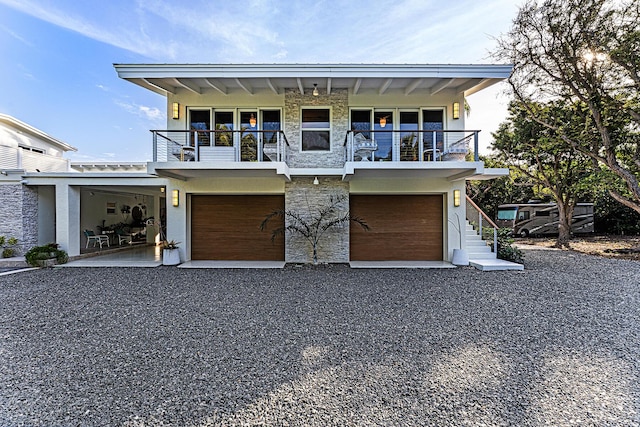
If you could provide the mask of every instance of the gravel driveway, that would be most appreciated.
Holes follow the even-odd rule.
[[[640,262],[611,260],[559,251],[527,250],[525,272],[480,272],[470,268],[454,270],[353,270],[341,265],[314,268],[290,266],[283,270],[182,270],[169,267],[149,268],[77,268],[38,270],[0,277],[0,426],[171,426],[284,425],[521,426],[568,425],[639,426],[640,418]]]

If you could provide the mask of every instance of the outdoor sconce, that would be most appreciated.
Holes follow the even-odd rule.
[[[387,123],[387,116],[384,116],[379,119],[379,123],[381,128],[385,128]]]
[[[319,92],[317,86],[318,85],[314,83],[314,87],[313,92],[312,91],[313,96],[319,96]]]
[[[249,123],[251,128],[255,128],[257,124],[257,122],[256,118],[252,112],[250,119],[249,118]]]
[[[459,190],[454,190],[453,193],[453,203],[454,207],[459,207],[461,202],[461,191]]]
[[[458,102],[454,102],[453,104],[453,108],[452,115],[453,119],[459,119],[460,115],[460,103]]]
[[[317,177],[318,176],[314,177],[313,184],[315,185],[319,185],[319,181]]]
[[[173,190],[172,191],[172,206],[177,207],[179,206],[179,190],[175,189]]]
[[[178,118],[179,120],[179,103],[177,102],[173,102],[172,107],[172,118],[177,120]]]

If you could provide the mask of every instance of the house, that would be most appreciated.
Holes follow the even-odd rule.
[[[55,234],[53,229],[44,225],[53,216],[53,211],[44,209],[44,200],[53,198],[53,194],[44,187],[40,188],[25,186],[22,182],[24,173],[53,172],[65,172],[70,170],[69,160],[63,157],[64,153],[77,149],[26,123],[6,114],[0,114],[0,202],[0,236],[18,238],[17,253],[22,253],[39,241],[55,241]],[[43,202],[43,207],[38,209],[39,202]]]
[[[272,241],[269,234],[257,229],[264,216],[276,209],[304,211],[324,204],[332,194],[345,196],[345,208],[364,219],[371,228],[367,233],[356,226],[333,230],[320,247],[320,262],[389,261],[451,261],[454,249],[464,246],[462,223],[465,217],[464,196],[466,179],[487,179],[508,173],[504,170],[487,170],[478,158],[478,130],[466,130],[463,108],[465,97],[506,79],[513,68],[508,65],[275,64],[234,65],[230,64],[115,64],[115,68],[120,78],[166,97],[167,129],[152,130],[153,160],[147,165],[147,175],[164,179],[168,203],[162,217],[169,238],[182,242],[182,260],[222,260],[310,262],[308,242],[291,234]]]
[[[258,229],[267,214],[278,209],[306,212],[323,205],[333,196],[343,196],[343,208],[367,221],[370,231],[347,226],[331,230],[319,246],[319,261],[333,263],[402,261],[448,263],[453,259],[453,251],[470,244],[465,236],[465,179],[489,179],[509,173],[503,169],[486,169],[478,157],[478,132],[465,128],[464,98],[507,78],[512,68],[507,65],[275,64],[234,65],[228,64],[115,64],[118,77],[166,97],[167,123],[165,129],[151,130],[149,143],[153,144],[153,160],[146,163],[71,163],[63,170],[21,170],[18,183],[37,197],[28,221],[36,236],[24,241],[42,244],[54,240],[73,257],[87,245],[82,231],[89,228],[99,232],[136,219],[147,242],[152,243],[164,238],[180,242],[181,260],[311,262],[311,251],[306,241],[292,234],[272,240],[270,232]]]

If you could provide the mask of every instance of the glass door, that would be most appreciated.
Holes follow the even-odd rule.
[[[393,161],[393,111],[380,111],[376,110],[374,113],[374,138],[378,146],[378,148],[375,154],[375,159],[381,161]]]
[[[214,111],[214,118],[215,130],[217,131],[215,137],[215,146],[230,147],[234,146],[233,136],[234,122],[234,111]]]
[[[419,115],[418,111],[401,111],[399,115],[400,121],[400,161],[416,161],[419,159],[418,146],[418,133],[419,127],[418,123]]]
[[[204,110],[190,109],[189,112],[190,145],[195,147],[195,139],[197,135],[199,146],[210,145],[210,137],[211,121],[211,110],[209,109]]]
[[[240,157],[241,161],[258,161],[258,140],[257,111],[242,111],[239,113],[240,121]]]
[[[444,133],[440,131],[444,129],[443,119],[444,115],[442,110],[422,110],[423,147],[424,145],[425,160],[433,160],[435,155],[435,160],[437,160],[442,154],[445,148],[444,145]]]
[[[261,128],[264,132],[262,134],[262,150],[263,154],[262,161],[277,161],[278,145],[277,147],[278,139],[278,131],[282,130],[281,119],[281,114],[280,110],[260,110],[260,122]],[[284,150],[283,146],[280,150]]]

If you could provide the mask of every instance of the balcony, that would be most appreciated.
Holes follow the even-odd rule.
[[[283,131],[244,130],[152,130],[153,138],[153,158],[154,162],[250,162],[287,162],[289,145]]]
[[[430,162],[453,161],[466,161],[468,156],[472,151],[474,156],[473,161],[479,161],[478,154],[478,135],[480,131],[474,130],[369,130],[348,131],[345,137],[345,162],[363,161],[398,162]],[[473,151],[470,149],[473,143]]]

